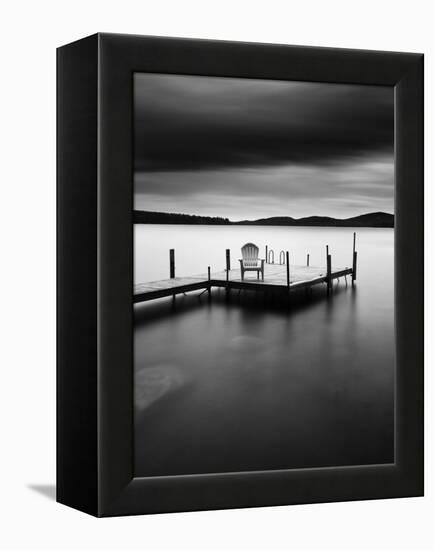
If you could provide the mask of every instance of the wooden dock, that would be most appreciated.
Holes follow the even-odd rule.
[[[226,249],[226,270],[214,272],[208,267],[207,273],[186,277],[175,277],[175,252],[172,248],[169,252],[169,266],[170,278],[152,282],[134,284],[133,302],[137,303],[194,291],[210,291],[214,287],[227,289],[267,291],[287,294],[293,291],[310,288],[320,284],[326,284],[328,294],[331,290],[335,279],[350,276],[353,284],[356,278],[357,267],[356,235],[354,232],[353,243],[352,267],[332,267],[332,258],[327,245],[325,257],[326,261],[326,266],[310,266],[310,255],[307,253],[306,265],[290,265],[289,251],[280,251],[279,263],[274,263],[274,251],[267,246],[265,250],[265,271],[263,280],[254,275],[247,273],[242,280],[240,268],[232,269],[231,264],[230,250]]]
[[[197,276],[199,277],[176,277],[164,280],[157,281],[139,284],[134,284],[134,293],[133,302],[135,303],[147,301],[168,296],[171,296],[197,290],[206,289],[209,287],[209,282],[207,278]]]
[[[298,289],[307,288],[320,284],[327,284],[335,279],[352,275],[352,268],[340,268],[331,272],[331,277],[328,276],[325,268],[301,266],[290,266],[290,283],[288,287],[287,282],[286,266],[277,264],[266,264],[264,281],[258,279],[254,276],[246,276],[242,281],[240,277],[240,270],[233,269],[228,272],[222,271],[211,274],[209,280],[206,275],[190,277],[178,277],[147,283],[134,285],[134,303],[142,302],[164,297],[200,290],[206,290],[215,287],[242,290],[252,290],[282,292],[294,291]]]
[[[246,274],[242,280],[240,269],[231,269],[230,249],[226,249],[226,270],[214,272],[208,267],[207,273],[186,277],[175,277],[175,252],[173,248],[169,252],[169,266],[170,278],[152,282],[134,284],[133,302],[138,303],[198,290],[209,291],[214,287],[227,289],[267,291],[287,294],[293,291],[310,288],[320,284],[326,284],[328,294],[332,290],[333,280],[343,277],[351,276],[352,285],[356,279],[357,269],[356,233],[354,233],[352,267],[332,267],[332,257],[327,246],[325,255],[326,263],[324,267],[310,266],[310,255],[307,253],[306,265],[290,265],[289,251],[280,251],[279,263],[274,263],[274,251],[267,246],[265,250],[265,272],[263,281],[253,274]]]

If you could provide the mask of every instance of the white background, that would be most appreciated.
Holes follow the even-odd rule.
[[[432,124],[433,66],[433,20],[428,1],[307,1],[192,1],[188,0],[120,1],[25,1],[3,2],[0,17],[1,62],[0,111],[1,160],[0,303],[1,327],[0,452],[0,545],[4,548],[90,548],[98,544],[105,548],[131,547],[191,549],[256,548],[380,549],[387,548],[434,548],[432,381],[432,309],[427,314],[426,498],[300,506],[106,519],[98,520],[53,502],[55,471],[55,48],[96,31],[192,37],[421,52],[426,53],[426,182],[432,180],[433,128]],[[425,204],[431,216],[427,221],[427,251],[432,250],[432,188],[428,185]],[[427,254],[427,280],[432,278],[432,254]],[[426,287],[427,305],[432,305],[432,289]]]

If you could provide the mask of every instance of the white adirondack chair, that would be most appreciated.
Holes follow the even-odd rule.
[[[264,269],[265,259],[259,259],[259,248],[255,244],[251,243],[247,243],[241,248],[242,258],[243,259],[239,259],[241,271],[241,279],[244,280],[244,273],[247,271],[257,271],[257,279],[259,279],[259,275],[262,274],[262,280],[264,280]]]

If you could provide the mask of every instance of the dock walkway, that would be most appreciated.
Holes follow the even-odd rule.
[[[332,280],[352,274],[354,269],[348,267],[336,268],[328,274],[325,267],[291,265],[289,269],[289,286],[288,282],[288,270],[286,265],[272,264],[266,264],[264,280],[258,280],[255,275],[246,274],[243,281],[240,275],[240,269],[232,269],[215,272],[188,277],[176,277],[158,281],[136,284],[134,288],[134,303],[147,301],[167,296],[171,296],[196,290],[207,289],[214,287],[221,287],[229,289],[248,290],[265,290],[285,292],[311,287],[321,283],[330,284]]]
[[[268,291],[286,293],[300,289],[311,288],[316,285],[326,283],[328,293],[332,288],[333,280],[342,277],[351,276],[353,285],[356,278],[357,268],[356,233],[353,233],[353,252],[352,267],[346,267],[332,268],[332,258],[326,245],[326,267],[316,267],[310,265],[310,257],[308,253],[306,265],[290,265],[290,256],[288,251],[281,251],[278,264],[274,262],[274,251],[265,246],[265,268],[263,281],[248,271],[242,280],[240,267],[231,270],[231,260],[230,249],[226,249],[226,269],[214,273],[209,266],[207,273],[185,277],[175,277],[175,249],[169,249],[170,278],[152,282],[134,284],[133,302],[138,303],[197,290],[206,290],[211,291],[211,287],[222,287],[227,289]]]

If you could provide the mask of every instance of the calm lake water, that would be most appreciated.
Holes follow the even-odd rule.
[[[300,296],[289,309],[281,299],[267,299],[253,292],[232,292],[228,298],[223,290],[214,290],[210,301],[205,294],[199,301],[197,294],[177,297],[175,303],[169,298],[135,306],[135,474],[144,476],[389,463],[394,461],[394,386],[393,229],[357,229],[358,275],[355,289],[342,280],[328,300],[324,286],[316,287],[310,299]],[[353,228],[331,228],[135,225],[135,283],[157,280],[169,277],[169,248],[176,249],[176,275],[206,274],[208,264],[214,270],[225,269],[225,248],[231,248],[232,267],[236,266],[241,246],[248,241],[255,242],[264,254],[265,244],[274,249],[277,262],[280,250],[289,250],[292,264],[304,264],[309,252],[311,265],[324,265],[325,245],[329,245],[334,267],[351,266]]]

